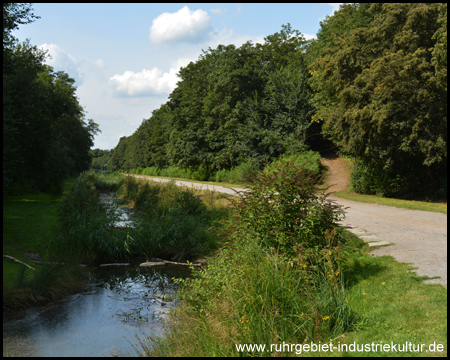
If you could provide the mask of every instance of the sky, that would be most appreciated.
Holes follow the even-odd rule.
[[[215,49],[219,44],[240,46],[249,40],[255,43],[264,43],[264,37],[280,31],[282,25],[290,23],[292,28],[301,32],[306,39],[314,38],[320,28],[320,22],[340,8],[338,3],[261,3],[240,4],[224,3],[187,3],[112,4],[70,3],[59,4],[51,3],[33,3],[33,13],[41,18],[29,24],[23,25],[11,33],[21,42],[28,38],[31,44],[48,51],[49,57],[45,62],[57,71],[64,71],[75,79],[76,95],[85,112],[86,119],[92,119],[99,125],[101,132],[95,137],[93,148],[113,149],[121,137],[133,135],[144,119],[150,118],[153,111],[168,101],[170,94],[179,80],[177,74],[180,68],[198,60],[202,50]]]

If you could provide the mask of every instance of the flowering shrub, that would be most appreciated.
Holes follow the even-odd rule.
[[[272,248],[282,255],[297,259],[300,265],[317,261],[323,258],[324,251],[339,247],[344,238],[341,230],[336,223],[344,217],[343,209],[328,199],[326,195],[317,193],[314,180],[317,174],[306,169],[304,165],[295,165],[295,159],[291,161],[280,161],[276,167],[272,167],[270,171],[262,171],[253,175],[251,192],[239,192],[243,200],[235,203],[237,210],[237,220],[232,223],[245,228],[241,229],[257,239],[268,248]]]

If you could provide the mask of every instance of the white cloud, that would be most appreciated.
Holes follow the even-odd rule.
[[[176,74],[180,68],[171,68],[169,72],[164,73],[158,68],[155,67],[150,70],[144,69],[140,72],[136,73],[132,71],[125,71],[122,75],[116,74],[109,79],[109,84],[115,88],[116,94],[128,96],[141,96],[168,95],[176,86],[176,84],[179,79]]]
[[[74,57],[69,54],[67,54],[58,46],[54,44],[49,44],[45,43],[39,46],[42,50],[47,50],[50,57],[47,57],[46,62],[48,65],[56,67],[61,67],[69,65],[76,65],[77,61]]]
[[[233,29],[224,28],[220,31],[216,31],[210,34],[210,39],[206,42],[202,44],[202,48],[206,49],[208,47],[215,49],[219,44],[224,45],[228,45],[233,44],[237,47],[241,46],[248,41],[252,41],[254,44],[257,43],[264,44],[264,36],[239,35],[237,35]]]
[[[209,9],[211,10],[209,11],[215,15],[221,15],[225,14],[227,10],[226,9],[222,9],[218,8],[220,9]]]
[[[80,62],[76,58],[71,55],[67,53],[61,48],[57,45],[44,43],[38,47],[43,50],[47,50],[47,54],[51,56],[46,58],[45,62],[52,67],[57,71],[61,70],[67,73],[71,77],[75,79],[79,86],[82,82],[83,77],[79,70]]]
[[[311,35],[313,34],[310,34],[302,33],[303,37],[304,35],[305,40],[317,39],[317,34]]]
[[[159,44],[183,41],[197,41],[207,34],[210,24],[210,17],[206,11],[200,9],[195,11],[190,10],[188,6],[185,6],[177,12],[173,13],[165,12],[153,20],[149,37],[150,41]]]
[[[102,59],[98,59],[98,60],[93,61],[93,63],[95,66],[95,67],[99,69],[103,69],[105,66],[105,64],[103,60]]]
[[[333,15],[335,11],[338,11],[339,10],[339,6],[343,3],[328,3],[328,6],[329,4],[332,8],[332,12],[331,15]]]

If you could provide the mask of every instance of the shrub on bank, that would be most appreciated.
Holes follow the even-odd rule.
[[[82,174],[73,187],[64,198],[59,209],[60,231],[58,239],[55,242],[55,247],[61,255],[68,259],[76,260],[81,263],[97,263],[101,261],[112,261],[124,259],[130,255],[133,239],[128,236],[127,232],[115,229],[113,224],[119,220],[114,206],[108,209],[100,203],[97,190],[93,184],[96,182],[91,174]],[[95,175],[101,179],[102,175]]]
[[[197,272],[195,279],[181,280],[183,304],[173,318],[172,326],[168,327],[164,340],[153,342],[153,348],[142,343],[144,352],[151,355],[204,356],[237,356],[235,344],[253,343],[267,345],[281,343],[325,342],[351,329],[358,316],[347,305],[347,293],[342,276],[345,260],[342,248],[346,240],[336,222],[343,217],[342,209],[327,200],[325,195],[317,195],[314,186],[314,176],[310,171],[295,165],[294,161],[281,161],[269,171],[261,171],[254,177],[251,191],[242,195],[242,201],[236,201],[234,215],[226,227],[228,231],[227,241],[216,257],[211,259],[207,268]],[[245,352],[238,355],[267,355],[268,353],[251,353]]]

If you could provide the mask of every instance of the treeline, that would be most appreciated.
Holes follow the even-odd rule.
[[[93,169],[106,170],[111,171],[112,169],[112,163],[111,163],[114,150],[105,150],[99,149],[97,148],[90,151],[91,157],[92,157],[91,168]]]
[[[250,160],[257,164],[262,160],[269,160],[286,153],[296,153],[307,149],[308,136],[321,128],[310,122],[314,110],[311,103],[312,91],[307,83],[308,71],[304,56],[306,42],[301,34],[287,25],[278,33],[267,37],[264,45],[247,43],[238,48],[233,45],[219,45],[216,50],[210,48],[201,55],[198,60],[181,69],[179,73],[181,80],[170,96],[168,102],[153,112],[152,117],[144,121],[131,137],[122,137],[113,152],[112,163],[114,170],[153,166],[162,167],[172,166],[199,171],[206,176],[221,169],[229,169]]]
[[[75,94],[74,79],[64,72],[56,72],[49,66],[44,64],[46,54],[27,41],[20,43],[10,33],[20,25],[30,23],[38,17],[31,13],[30,4],[3,3],[3,196],[26,191],[59,191],[64,178],[76,174],[89,168],[91,161],[89,150],[93,144],[93,136],[100,130],[91,118],[86,121],[83,109]]]
[[[131,136],[121,138],[113,153],[110,166],[113,170],[173,166],[199,172],[207,179],[212,173],[251,161],[255,167],[260,167],[263,160],[271,161],[281,155],[290,155],[307,150],[318,135],[332,140],[342,152],[355,158],[357,166],[354,179],[355,190],[387,196],[411,196],[417,193],[446,196],[447,158],[447,4],[345,4],[333,15],[323,20],[316,40],[308,41],[288,24],[283,26],[281,31],[266,37],[264,44],[246,43],[240,47],[230,45],[204,51],[198,60],[181,69],[179,73],[180,80],[166,103],[152,113]]]

